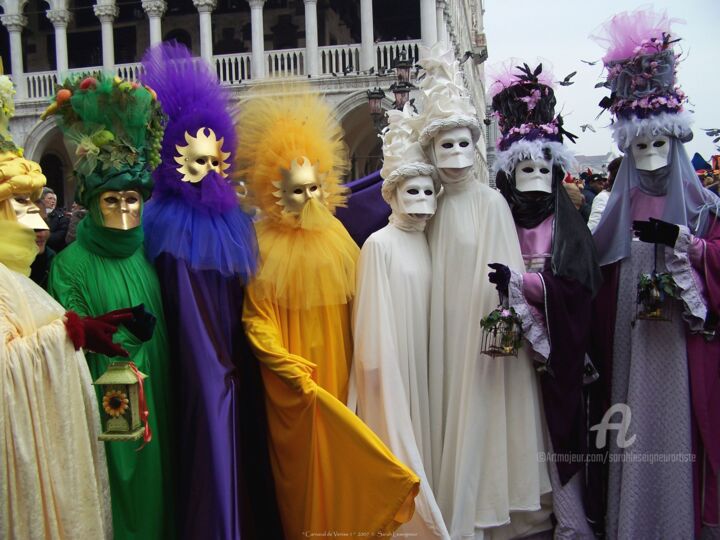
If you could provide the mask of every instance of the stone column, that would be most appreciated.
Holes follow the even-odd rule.
[[[199,13],[201,56],[205,60],[212,65],[213,47],[213,43],[211,15],[217,4],[217,0],[192,0]]]
[[[319,60],[318,37],[317,6],[317,0],[305,0],[305,25],[306,43],[305,60],[306,74],[316,78],[319,73]]]
[[[438,38],[437,34],[436,13],[436,4],[435,0],[420,0],[421,32],[421,41],[424,46],[430,48],[436,43]]]
[[[251,10],[252,55],[252,77],[257,79],[265,77],[264,32],[263,7],[266,0],[248,0]]]
[[[11,61],[11,69],[12,77],[16,90],[16,97],[19,101],[27,96],[24,73],[22,53],[22,30],[27,24],[27,17],[21,14],[4,14],[0,16],[0,20],[7,29],[9,34]]]
[[[372,0],[360,0],[361,39],[360,70],[366,71],[375,66],[374,34],[373,17],[373,4]]]
[[[113,23],[118,14],[119,8],[113,4],[100,4],[93,7],[95,15],[97,16],[101,23],[102,50],[103,64],[104,71],[115,72],[114,49]]]
[[[162,39],[161,21],[167,7],[165,0],[142,0],[142,6],[147,15],[149,20],[150,40],[150,46],[160,43]]]
[[[56,62],[56,69],[58,73],[58,81],[67,72],[68,68],[67,35],[67,27],[71,19],[72,15],[70,11],[66,9],[51,9],[46,12],[46,15],[53,25],[55,34]]]
[[[447,45],[448,41],[448,37],[446,27],[444,13],[447,4],[447,0],[436,0],[436,14],[437,36],[437,41]]]

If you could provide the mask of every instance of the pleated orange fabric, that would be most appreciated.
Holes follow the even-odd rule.
[[[344,405],[348,391],[348,377],[352,355],[352,341],[350,329],[351,304],[319,305],[297,309],[277,301],[268,290],[267,283],[260,288],[256,280],[247,287],[243,318],[249,340],[262,366],[262,374],[265,387],[273,471],[284,531],[289,540],[323,535],[352,537],[388,534],[412,517],[420,480],[409,468],[397,460],[376,435]],[[302,275],[312,280],[312,269],[324,267],[307,248],[315,242],[306,244],[300,260],[307,266]],[[272,252],[271,235],[265,234],[266,227],[260,224],[257,229],[262,261]],[[346,233],[333,236],[347,251],[350,238]],[[323,282],[322,275],[314,275],[315,285]]]

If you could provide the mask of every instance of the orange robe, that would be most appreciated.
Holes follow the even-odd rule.
[[[243,318],[249,340],[262,365],[261,370],[265,387],[272,463],[283,528],[288,539],[303,538],[324,534],[328,536],[370,536],[380,533],[388,534],[412,517],[420,480],[410,469],[398,461],[372,431],[344,405],[347,398],[349,370],[352,356],[349,303],[334,305],[317,305],[296,309],[290,308],[254,281],[247,287]],[[332,287],[333,280],[323,282],[324,273],[313,277],[313,267],[324,267],[323,261],[313,260],[311,242],[302,249],[303,279],[322,287]],[[276,226],[260,223],[257,228],[261,259],[267,264],[273,246],[269,245],[278,231]],[[330,236],[347,250],[352,241],[343,228],[342,233],[333,225],[335,234]],[[302,242],[303,231],[293,230],[294,246]],[[357,258],[357,247],[352,252]]]

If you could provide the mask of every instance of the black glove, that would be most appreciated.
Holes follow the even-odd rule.
[[[500,263],[492,263],[487,265],[495,271],[488,273],[489,281],[495,285],[498,292],[506,296],[508,295],[509,285],[511,277],[511,271],[507,266]]]
[[[145,310],[144,303],[131,308],[133,319],[123,323],[127,330],[133,334],[138,339],[143,342],[147,342],[152,338],[157,320],[155,316],[149,312]]]
[[[116,325],[121,324],[135,337],[142,342],[148,342],[152,337],[156,322],[156,318],[150,313],[145,310],[144,303],[130,308],[126,308],[113,311],[97,318],[101,321]]]
[[[674,247],[680,231],[679,226],[660,220],[650,218],[649,221],[633,221],[633,229],[637,237],[643,242],[661,244],[665,245],[669,247]]]

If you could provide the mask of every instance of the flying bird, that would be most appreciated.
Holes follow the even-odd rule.
[[[575,71],[570,74],[566,76],[563,80],[557,83],[561,86],[569,86],[575,83],[574,82],[569,80],[576,75],[578,71]]]

